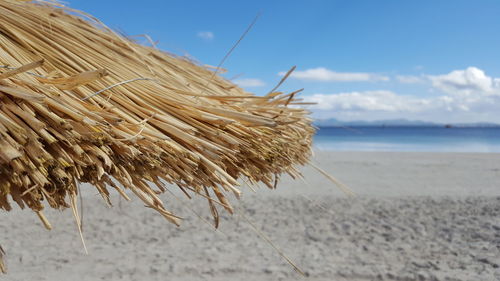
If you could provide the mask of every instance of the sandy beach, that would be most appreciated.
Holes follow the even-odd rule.
[[[85,255],[70,211],[47,211],[47,216],[54,226],[52,231],[46,231],[31,211],[0,212],[0,243],[7,253],[8,274],[0,278],[4,280],[197,280],[362,280],[478,280],[491,281],[500,279],[500,154],[456,153],[348,152],[330,152],[316,151],[315,163],[347,185],[358,195],[350,199],[311,167],[303,168],[305,181],[283,178],[276,191],[260,187],[255,194],[245,186],[242,201],[233,200],[237,214],[231,216],[221,210],[221,227],[216,232],[205,222],[210,219],[206,201],[200,199],[177,201],[169,193],[162,196],[168,208],[184,218],[182,226],[176,227],[151,210],[143,207],[138,200],[126,202],[114,196],[115,207],[108,209],[94,191],[87,190],[84,195],[84,235],[90,255]],[[248,221],[275,243],[307,276],[302,278],[263,238],[259,237]],[[202,214],[201,220],[195,213]]]

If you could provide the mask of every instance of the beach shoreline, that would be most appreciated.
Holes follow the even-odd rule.
[[[54,227],[52,231],[46,231],[33,213],[16,209],[12,213],[0,212],[2,223],[0,227],[2,247],[7,251],[8,274],[1,279],[12,280],[64,280],[78,275],[81,280],[296,280],[303,280],[282,257],[253,230],[246,220],[250,221],[308,275],[307,280],[496,280],[500,279],[500,188],[500,154],[467,153],[333,152],[316,151],[314,162],[348,186],[358,195],[350,199],[311,167],[302,168],[306,183],[284,177],[276,190],[259,187],[255,193],[243,186],[244,195],[241,201],[234,200],[236,214],[232,216],[221,210],[220,230],[215,231],[206,223],[210,221],[207,203],[202,198],[178,201],[167,194],[162,196],[168,208],[184,218],[181,228],[174,226],[136,200],[129,203],[112,196],[114,207],[109,210],[95,192],[84,192],[84,235],[90,254],[85,256],[70,210],[63,212],[51,210],[46,212]],[[193,212],[203,215],[203,222]]]

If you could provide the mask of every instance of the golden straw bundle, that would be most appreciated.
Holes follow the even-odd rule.
[[[243,178],[252,183],[261,182],[274,189],[279,174],[287,173],[295,177],[300,175],[294,166],[307,164],[311,153],[311,139],[314,132],[308,112],[293,105],[300,104],[293,93],[272,92],[263,97],[251,95],[215,73],[184,58],[176,57],[154,48],[140,45],[115,33],[90,16],[63,6],[55,2],[0,0],[0,208],[9,211],[11,207],[9,196],[22,208],[27,206],[36,212],[46,227],[51,227],[42,212],[44,200],[53,208],[72,208],[78,222],[76,203],[79,183],[89,183],[95,186],[106,202],[111,205],[108,188],[112,188],[128,200],[127,194],[122,188],[129,189],[148,206],[156,210],[172,223],[179,224],[179,218],[164,207],[157,194],[166,191],[165,183],[176,185],[188,196],[197,195],[207,198],[212,214],[217,217],[217,204],[232,213],[232,208],[226,197],[228,193],[240,196],[237,179]]]

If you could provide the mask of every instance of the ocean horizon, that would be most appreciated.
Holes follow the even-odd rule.
[[[322,151],[390,151],[413,152],[465,152],[500,153],[500,127],[453,127],[449,128],[432,126],[344,126],[342,127],[319,127],[317,133],[314,138],[313,145],[314,149]]]

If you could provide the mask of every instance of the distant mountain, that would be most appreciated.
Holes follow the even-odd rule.
[[[435,123],[415,120],[399,119],[386,120],[366,121],[361,120],[353,121],[343,121],[336,119],[333,118],[329,119],[323,119],[315,120],[314,123],[315,125],[320,127],[339,126],[442,126],[442,124]]]
[[[452,124],[453,127],[500,127],[500,124],[487,122],[478,122],[476,123],[462,123]]]
[[[361,120],[353,121],[344,121],[332,118],[328,119],[319,119],[314,121],[314,124],[319,127],[327,127],[350,126],[373,126],[377,127],[382,126],[387,126],[391,127],[400,126],[432,127],[494,127],[500,127],[500,124],[486,122],[470,123],[461,123],[453,124],[437,123],[417,120],[397,119],[386,120],[366,121]]]

